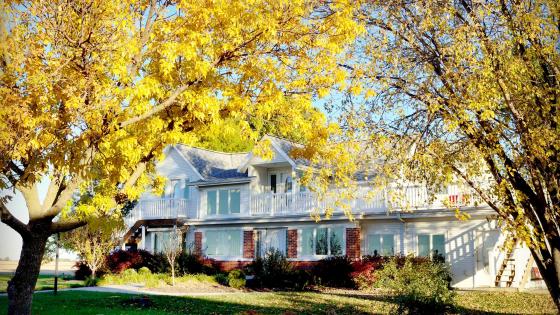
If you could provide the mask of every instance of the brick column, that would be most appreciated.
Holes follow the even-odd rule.
[[[298,243],[297,238],[298,240],[298,231],[294,229],[292,229],[287,231],[287,239],[288,243],[287,254],[287,258],[297,258],[297,251]]]
[[[197,255],[202,255],[202,232],[194,232],[194,254]]]
[[[255,255],[254,240],[254,231],[252,230],[247,230],[243,232],[243,258],[248,258],[253,259]]]
[[[346,231],[346,256],[347,256],[352,259],[356,259],[360,258],[360,229],[358,228],[347,228]]]

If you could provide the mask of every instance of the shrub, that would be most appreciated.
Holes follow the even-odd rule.
[[[134,268],[140,268],[143,259],[140,253],[136,251],[117,250],[112,252],[107,256],[106,260],[106,264],[109,270],[113,273],[120,273],[127,269]]]
[[[228,285],[228,277],[227,275],[222,273],[217,273],[219,274],[214,275],[215,280],[220,284],[226,286],[224,285]]]
[[[92,275],[92,271],[87,264],[83,261],[77,261],[74,266],[76,269],[74,278],[77,280],[84,280]]]
[[[138,270],[138,274],[141,275],[148,275],[152,273],[150,269],[147,267],[142,267]]]
[[[240,288],[245,287],[246,283],[245,274],[240,270],[231,270],[227,277],[228,279],[228,285],[233,288],[239,289]]]
[[[137,252],[141,258],[140,262],[135,265],[133,268],[138,269],[142,267],[146,267],[153,273],[167,273],[171,270],[168,262],[164,254],[160,253],[153,254],[145,250],[138,250]]]
[[[272,288],[291,289],[303,289],[310,281],[310,276],[307,272],[295,270],[282,252],[275,249],[268,251],[264,258],[258,258],[246,267],[247,273],[256,276],[251,282],[251,286],[258,287]]]
[[[351,277],[356,287],[360,289],[370,289],[374,287],[377,279],[375,275],[375,271],[381,269],[384,262],[388,261],[388,257],[380,256],[365,256],[360,260],[352,262],[352,270]]]
[[[122,272],[123,277],[133,277],[138,274],[137,273],[135,269],[129,268],[131,269],[127,269]]]
[[[84,285],[87,287],[97,286],[100,281],[100,278],[87,277],[84,282]]]
[[[177,258],[177,271],[180,275],[192,273],[201,273],[204,271],[208,271],[208,269],[204,270],[204,264],[200,256],[194,254],[190,252],[184,252],[179,256]]]
[[[446,264],[439,262],[434,262],[427,260],[422,261],[411,258],[404,258],[406,259],[398,258],[392,259],[383,265],[383,269],[376,271],[375,275],[378,279],[377,286],[387,288],[395,292],[399,313],[443,313],[454,304],[454,293],[449,289],[450,273],[449,269]],[[398,264],[402,261],[402,265]]]
[[[312,274],[316,277],[316,281],[320,284],[325,286],[351,288],[355,287],[355,285],[351,275],[353,271],[352,262],[347,256],[333,256],[321,260],[313,267]]]

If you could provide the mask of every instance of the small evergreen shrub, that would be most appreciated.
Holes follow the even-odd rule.
[[[87,277],[84,281],[84,285],[87,287],[97,286],[100,281],[100,278]]]
[[[153,254],[145,250],[139,250],[136,252],[140,255],[141,259],[134,267],[136,269],[143,267],[147,267],[153,273],[170,273],[170,267],[168,262],[164,254],[160,253]]]
[[[77,280],[84,280],[92,275],[92,271],[87,264],[83,261],[77,261],[74,266],[76,269],[74,278]]]
[[[313,267],[312,272],[316,279],[317,283],[328,287],[351,288],[356,287],[351,275],[353,271],[352,262],[347,256],[333,256],[321,260]]]
[[[231,270],[227,277],[228,279],[228,285],[233,288],[239,289],[240,288],[245,287],[246,283],[245,274],[240,270]]]
[[[246,274],[254,275],[254,279],[250,281],[250,286],[255,287],[286,289],[292,289],[301,290],[311,282],[310,280],[311,276],[308,272],[296,270],[283,253],[275,249],[268,251],[264,258],[258,258],[246,267]]]
[[[177,262],[176,260],[177,267],[176,269],[178,274],[182,275],[184,274],[203,273],[203,271],[208,271],[208,269],[205,270],[203,261],[199,255],[196,255],[191,252],[185,251],[181,253],[181,255],[177,257]]]
[[[395,258],[384,264],[382,269],[375,272],[378,286],[392,290],[396,295],[396,300],[398,307],[398,313],[407,313],[411,314],[422,313],[429,313],[434,314],[444,313],[448,310],[453,307],[455,294],[450,288],[450,283],[451,275],[448,266],[444,263],[426,260],[422,261],[410,257],[404,259],[404,263],[401,258]]]
[[[215,280],[220,284],[226,286],[228,285],[228,280],[229,280],[227,275],[222,273],[219,273],[214,275]]]

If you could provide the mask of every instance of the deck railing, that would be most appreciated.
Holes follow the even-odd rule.
[[[298,192],[276,193],[268,192],[251,195],[250,214],[254,216],[273,216],[294,215],[322,211],[330,207],[334,212],[342,212],[345,208],[350,209],[355,213],[383,213],[389,211],[396,211],[442,209],[448,207],[460,207],[481,205],[482,203],[471,191],[449,188],[448,193],[430,194],[425,186],[417,186],[397,187],[386,188],[376,192],[366,190],[353,194],[351,198],[344,198],[344,192],[333,190],[321,197],[311,192]]]
[[[315,193],[309,191],[280,193],[266,192],[249,195],[250,205],[241,205],[242,211],[239,216],[281,216],[309,214],[315,211],[320,213],[327,208],[339,213],[346,209],[350,209],[354,214],[369,213],[385,213],[389,211],[396,211],[442,209],[449,207],[481,206],[482,202],[471,191],[454,188],[448,188],[446,193],[435,194],[429,194],[425,186],[392,187],[377,191],[373,191],[369,188],[364,187],[345,200],[343,191],[337,190],[331,190],[325,196],[320,197]],[[188,213],[201,213],[205,211],[196,211],[197,204],[195,200],[177,199],[156,199],[152,200],[141,200],[124,220],[130,226],[139,220],[166,219],[186,217]],[[206,217],[202,214],[200,218]]]
[[[181,217],[186,217],[189,204],[189,200],[185,199],[169,199],[140,200],[137,204],[125,218],[125,221],[129,226],[134,224],[137,220],[164,219],[173,219]]]

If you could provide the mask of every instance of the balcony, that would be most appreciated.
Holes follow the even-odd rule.
[[[445,209],[449,207],[474,207],[484,204],[471,190],[460,190],[455,187],[449,187],[447,193],[436,194],[431,196],[426,187],[418,185],[401,188],[387,188],[377,192],[367,191],[357,193],[355,198],[349,200],[339,197],[344,194],[338,190],[330,191],[324,198],[319,198],[317,194],[310,192],[268,193],[255,194],[251,196],[250,216],[280,216],[304,214],[309,214],[315,211],[323,211],[329,207],[336,213],[343,211],[343,206],[335,206],[338,202],[345,205],[355,214],[366,213],[385,213],[389,211],[403,211],[422,210]]]
[[[462,190],[452,186],[447,188],[445,193],[430,195],[424,186],[418,185],[396,188],[386,188],[377,192],[364,188],[356,193],[354,198],[348,201],[341,198],[343,191],[333,190],[322,198],[312,192],[299,192],[277,193],[268,192],[255,194],[249,196],[250,205],[241,205],[242,212],[229,217],[272,217],[298,215],[308,215],[315,212],[319,213],[330,207],[336,213],[343,213],[343,207],[338,204],[343,203],[355,214],[382,214],[391,211],[434,210],[452,207],[475,207],[485,204],[470,190]],[[187,218],[187,213],[199,213],[198,219],[208,218],[205,214],[205,209],[198,209],[197,200],[177,199],[155,199],[153,200],[141,200],[125,219],[126,225],[131,226],[140,220]],[[223,216],[218,215],[211,218],[218,218]]]
[[[184,217],[186,217],[188,209],[192,206],[190,200],[184,199],[155,199],[151,200],[140,200],[125,218],[125,223],[129,226],[134,225],[136,221],[143,220],[166,219],[174,219]]]

